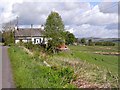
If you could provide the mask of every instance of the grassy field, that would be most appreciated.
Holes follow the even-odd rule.
[[[113,73],[118,73],[118,56],[112,55],[104,55],[94,54],[94,52],[118,52],[118,47],[116,46],[110,47],[112,46],[106,46],[108,47],[104,46],[69,46],[70,49],[71,50],[66,53],[67,52],[62,52],[58,55],[61,56],[62,56],[66,57],[79,59],[84,61],[88,61],[90,63],[95,64],[99,66],[104,67],[111,71]]]
[[[118,50],[119,50],[117,45],[115,46],[69,46],[69,48],[75,51],[79,51],[77,50],[82,51],[93,52],[97,51],[102,52],[118,52]]]
[[[17,46],[13,46],[9,48],[9,53],[12,65],[15,83],[18,88],[72,88],[76,87],[81,88],[87,87],[86,88],[92,87],[92,88],[96,87],[100,88],[109,87],[118,87],[118,57],[116,56],[108,55],[104,55],[94,54],[94,52],[117,52],[117,47],[103,47],[99,46],[95,47],[91,46],[69,46],[70,50],[69,51],[61,52],[57,54],[53,55],[45,55],[39,54],[38,56],[34,55],[32,56],[30,55],[22,49]],[[45,65],[44,61],[46,61],[49,66],[49,67]],[[86,83],[86,86],[83,84]]]

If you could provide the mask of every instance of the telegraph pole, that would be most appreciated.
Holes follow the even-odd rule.
[[[16,25],[18,31],[18,16],[16,18],[17,20]]]
[[[31,28],[30,31],[31,29],[30,35],[31,33],[31,42],[32,40],[32,34],[33,24],[31,24]],[[32,43],[33,43],[33,42],[32,41]]]
[[[18,15],[16,18],[16,24],[13,32],[14,34],[14,44],[15,42],[15,37],[16,39],[15,34],[16,30],[18,30]]]

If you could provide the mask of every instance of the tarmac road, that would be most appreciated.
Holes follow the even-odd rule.
[[[2,47],[2,88],[15,88],[14,81],[13,83],[12,71],[10,61],[7,50],[9,48],[7,46],[0,46],[1,47]],[[1,84],[1,83],[0,82],[0,84]]]

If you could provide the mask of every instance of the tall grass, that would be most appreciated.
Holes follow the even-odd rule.
[[[20,48],[16,47],[13,47],[9,48],[9,53],[11,60],[14,75],[14,79],[18,88],[72,88],[79,87],[80,83],[76,84],[73,82],[79,82],[79,80],[81,80],[87,82],[91,85],[94,85],[94,87],[96,86],[100,88],[107,88],[118,87],[118,72],[114,70],[116,70],[118,62],[115,60],[117,59],[116,57],[101,55],[97,55],[89,53],[83,52],[79,52],[79,50],[78,49],[74,49],[70,51],[66,52],[61,52],[52,56],[53,55],[44,55],[44,54],[39,52],[39,50],[32,50],[34,54],[34,56],[31,56]],[[47,67],[43,62],[45,61],[52,67]],[[116,61],[111,61],[114,60]]]
[[[71,84],[71,81],[74,75],[74,71],[71,69],[66,67],[62,68],[64,67],[59,67],[59,69],[55,70],[54,68],[45,66],[42,61],[38,57],[36,61],[36,58],[28,55],[29,54],[25,52],[20,48],[16,47],[12,46],[14,47],[10,47],[8,51],[9,51],[9,54],[12,66],[14,79],[15,83],[17,88],[66,88],[64,87],[68,88],[71,87],[69,88],[75,87],[75,86]]]

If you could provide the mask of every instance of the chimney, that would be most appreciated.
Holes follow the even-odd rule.
[[[15,26],[15,30],[18,30],[18,26],[16,24]]]
[[[16,18],[15,30],[18,30],[18,15]]]
[[[33,28],[33,24],[31,24],[31,30]]]
[[[31,24],[30,35],[31,33],[31,41],[32,39],[32,32],[33,24]]]
[[[41,28],[43,31],[44,29],[44,25],[42,23]]]

